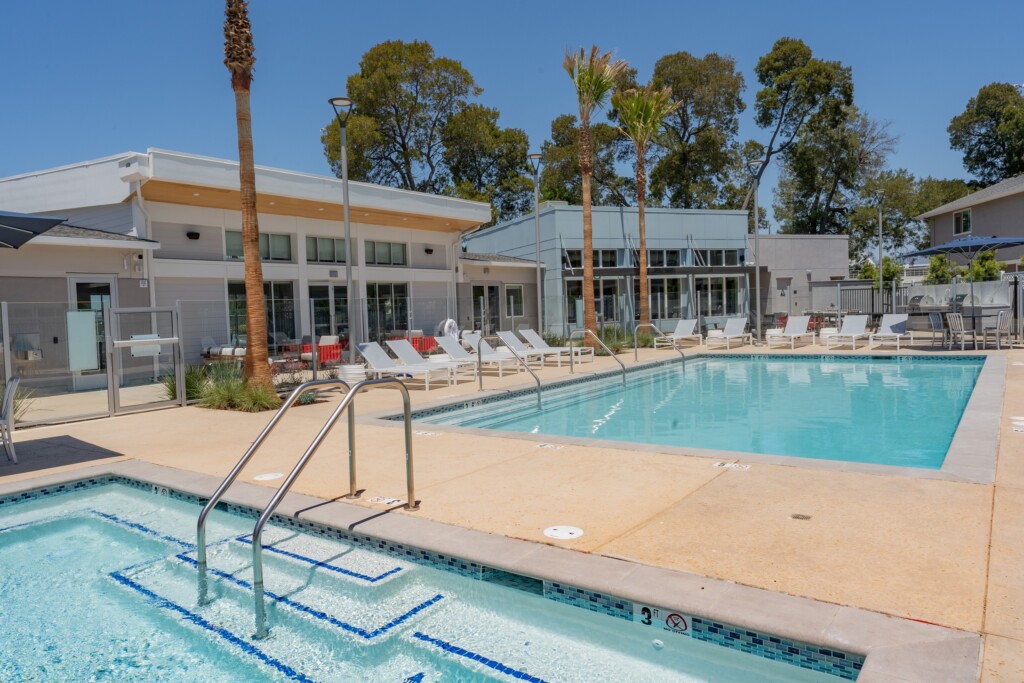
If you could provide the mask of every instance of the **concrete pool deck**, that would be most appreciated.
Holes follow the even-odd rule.
[[[1006,380],[994,483],[974,483],[757,462],[738,457],[750,469],[715,467],[716,461],[704,457],[559,443],[555,449],[508,433],[489,435],[438,432],[426,425],[415,438],[417,497],[424,502],[419,513],[395,513],[692,573],[773,591],[984,634],[985,650],[982,681],[1024,680],[1024,587],[1019,579],[1024,553],[1024,433],[1014,432],[1009,416],[1024,415],[1024,352],[1004,350]],[[268,414],[246,415],[190,407],[17,432],[21,465],[0,465],[0,483],[7,485],[36,476],[129,459],[222,478],[267,421]],[[405,498],[403,435],[398,426],[365,422],[358,427],[360,486],[367,491],[355,504],[385,510],[367,501],[371,497]],[[338,399],[331,396],[325,403],[294,410],[239,480],[249,482],[261,472],[287,472]],[[333,499],[347,491],[346,433],[342,422],[298,481],[294,490],[321,499]],[[356,402],[359,416],[391,410],[400,403],[394,391],[372,390]],[[416,406],[476,393],[476,383],[464,383],[457,387],[411,392]],[[586,535],[573,541],[553,543],[541,531],[556,523],[583,527]],[[528,378],[522,375],[485,378],[486,389],[522,387]],[[618,368],[609,358],[577,367],[577,373]],[[673,357],[672,352],[643,350],[640,362]],[[545,368],[540,374],[545,380],[566,376],[569,368]],[[802,347],[794,353],[825,353],[821,347]],[[632,352],[620,357],[631,366]],[[729,353],[752,353],[750,346]]]

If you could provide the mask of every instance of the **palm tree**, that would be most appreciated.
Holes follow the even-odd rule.
[[[613,90],[617,78],[628,66],[624,60],[613,60],[610,52],[601,54],[597,46],[592,46],[589,56],[582,47],[578,52],[567,52],[562,65],[573,82],[577,93],[580,123],[579,156],[582,184],[583,222],[583,266],[584,326],[596,334],[597,326],[594,291],[591,178],[593,165],[593,154],[590,131],[590,119],[593,111],[604,105]]]
[[[636,190],[638,209],[639,239],[640,325],[650,324],[649,289],[645,221],[645,209],[647,178],[646,171],[646,154],[650,143],[658,134],[665,118],[680,106],[680,102],[672,103],[671,98],[671,88],[655,89],[652,83],[643,90],[631,89],[613,94],[611,100],[620,122],[619,131],[633,142],[636,152]]]
[[[246,350],[243,375],[250,385],[273,386],[268,357],[266,313],[259,245],[259,235],[256,205],[255,173],[250,104],[250,91],[255,59],[253,42],[246,0],[226,0],[224,62],[231,75],[231,85],[234,93],[238,141],[243,248],[246,300]]]

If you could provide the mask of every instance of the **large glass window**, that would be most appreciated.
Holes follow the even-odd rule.
[[[308,263],[345,263],[346,256],[344,239],[338,239],[306,236],[306,259]]]
[[[368,283],[367,290],[368,327],[370,339],[374,341],[381,341],[395,336],[405,337],[408,330],[408,285],[404,283]]]
[[[348,332],[348,324],[346,286],[318,284],[309,286],[309,293],[312,309],[315,335],[320,336],[330,335],[347,336]]]
[[[710,276],[696,276],[695,281],[696,295],[700,314],[710,316],[724,316],[741,315],[747,312],[742,309],[740,293],[742,284],[740,276],[726,276],[722,277]]]
[[[613,268],[617,266],[617,250],[600,249],[593,252],[593,263],[594,267]]]
[[[291,236],[286,234],[279,234],[259,233],[259,249],[261,261],[291,261],[292,257],[291,248]],[[226,258],[233,260],[239,260],[243,258],[242,235],[240,231],[229,231],[225,232]]]
[[[663,250],[648,250],[648,267],[663,267],[665,264],[665,255]]]
[[[567,269],[583,268],[582,254],[582,250],[578,249],[568,249],[564,251],[563,266]]]
[[[961,212],[954,213],[954,234],[968,233],[971,232],[971,210],[969,209]]]
[[[525,314],[523,285],[519,284],[511,284],[505,286],[505,296],[507,308],[507,315],[511,317],[523,317]]]
[[[369,265],[390,265],[403,266],[407,265],[407,249],[405,244],[401,243],[380,242],[366,240],[364,244],[366,263]]]
[[[295,338],[295,307],[293,282],[263,282],[263,288],[266,307],[268,343],[273,345]],[[246,297],[244,281],[228,282],[228,307],[231,342],[243,346],[247,341],[246,319]]]

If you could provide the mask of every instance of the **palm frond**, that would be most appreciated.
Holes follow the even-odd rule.
[[[620,123],[619,129],[622,134],[634,142],[638,152],[643,153],[660,131],[665,118],[681,106],[681,102],[672,102],[671,88],[658,89],[651,84],[642,90],[632,89],[615,93],[611,99],[612,105],[617,112]]]
[[[581,119],[588,119],[591,112],[596,108],[604,105],[614,89],[616,78],[629,66],[625,60],[613,60],[611,52],[601,53],[597,46],[592,46],[589,54],[582,48],[577,51],[568,51],[563,61],[563,67],[575,85],[578,97]]]

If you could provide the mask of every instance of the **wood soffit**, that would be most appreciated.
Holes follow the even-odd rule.
[[[230,210],[239,210],[241,201],[239,190],[178,183],[151,179],[142,186],[142,195],[148,201]],[[363,207],[353,205],[350,210],[350,220],[354,223],[400,227],[446,232],[458,232],[477,226],[481,223],[463,219],[449,218]],[[257,213],[270,214],[336,221],[343,221],[343,204],[333,203],[262,193],[257,193]]]

